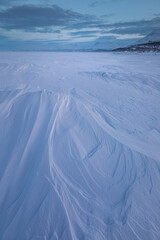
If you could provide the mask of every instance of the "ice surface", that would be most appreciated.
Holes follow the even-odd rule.
[[[0,240],[127,240],[158,240],[160,235],[160,113],[160,67],[159,69],[160,55],[148,54],[79,53],[0,53]]]

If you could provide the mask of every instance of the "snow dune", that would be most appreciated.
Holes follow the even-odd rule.
[[[42,240],[79,240],[83,239],[90,240],[142,240],[159,239],[160,231],[160,142],[160,111],[159,107],[160,95],[160,82],[159,55],[147,54],[140,55],[136,54],[84,53],[0,53],[0,197],[0,239],[5,240],[33,240],[37,239]]]

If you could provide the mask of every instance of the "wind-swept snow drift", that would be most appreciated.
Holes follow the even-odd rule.
[[[158,104],[160,97],[159,71],[158,64],[159,56],[146,55],[142,56],[133,55],[93,54],[53,54],[31,54],[16,53],[12,54],[3,54],[0,66],[1,70],[0,115],[0,197],[0,240],[29,240],[33,239],[54,240],[79,240],[83,239],[90,240],[112,240],[159,239],[160,231],[160,164],[159,160],[160,128],[160,112]],[[75,61],[78,55],[80,59]]]

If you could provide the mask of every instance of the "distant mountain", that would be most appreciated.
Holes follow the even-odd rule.
[[[125,46],[128,44],[125,44],[118,40],[114,37],[108,36],[104,37],[99,37],[98,39],[86,42],[68,43],[61,44],[56,46],[55,46],[54,50],[55,48],[58,52],[59,50],[66,51],[101,51],[110,51],[115,48],[121,47],[125,45]]]
[[[141,39],[136,43],[138,44],[143,44],[156,42],[160,42],[160,29],[153,31],[150,33],[145,37]]]
[[[128,47],[122,48],[117,48],[112,50],[112,51],[119,52],[125,52],[123,51],[128,52],[152,52],[150,51],[155,52],[160,52],[160,42],[149,42],[151,43],[146,43],[142,44],[132,45]]]
[[[92,50],[96,51],[101,50],[99,51],[106,50],[111,50],[115,48],[121,47],[121,43],[120,45],[117,41],[118,40],[114,38],[116,37],[101,37],[99,38],[93,42],[91,48]]]
[[[112,51],[116,51],[116,52],[120,51],[123,52],[121,51],[138,52],[147,52],[151,51],[156,52],[160,52],[160,30],[155,30],[157,31],[154,31],[149,34],[145,37],[141,39],[137,42],[134,44],[127,47],[120,48],[116,48]]]
[[[120,40],[113,36],[103,36],[91,41],[83,42],[66,42],[58,44],[52,44],[52,42],[46,43],[44,47],[44,50],[53,51],[92,51],[110,51],[113,49],[127,46],[132,43],[136,41],[134,40],[129,39],[125,40]]]

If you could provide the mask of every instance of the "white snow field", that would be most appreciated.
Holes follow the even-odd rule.
[[[160,55],[149,53],[145,54],[113,53],[1,53],[0,52],[0,240],[160,240],[160,234]]]

